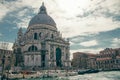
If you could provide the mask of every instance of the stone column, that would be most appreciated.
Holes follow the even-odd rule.
[[[34,66],[34,55],[30,55],[30,61],[29,62],[30,66]]]
[[[50,54],[51,56],[50,44],[48,44],[47,47],[48,53],[47,51],[48,57],[48,66],[49,68],[51,63],[50,60],[51,62]]]
[[[27,66],[29,62],[30,61],[27,61],[29,56],[25,55],[24,58],[24,65]]]
[[[65,52],[65,48],[64,46],[61,50],[62,56],[61,54],[61,59],[62,63],[61,63],[63,67],[65,64],[64,65],[65,61],[64,63],[65,60],[65,56],[66,50]]]
[[[30,55],[27,55],[27,66],[30,66]]]
[[[54,65],[56,68],[56,47],[54,45]]]
[[[49,67],[49,63],[48,65],[49,61],[49,53],[47,51],[45,54],[45,66],[48,67]]]
[[[47,46],[48,52],[48,58],[50,61],[50,45]]]
[[[38,55],[38,65],[41,66],[41,55]]]

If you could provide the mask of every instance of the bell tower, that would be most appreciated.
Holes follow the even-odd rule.
[[[23,35],[22,28],[20,28],[18,32],[17,38],[18,40],[19,45],[21,43],[23,39]]]

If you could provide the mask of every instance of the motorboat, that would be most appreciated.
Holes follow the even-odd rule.
[[[78,74],[82,74],[91,73],[98,73],[99,71],[100,70],[93,69],[90,69],[86,70],[82,70],[78,71]]]

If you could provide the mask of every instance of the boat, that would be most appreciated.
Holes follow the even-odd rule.
[[[80,70],[79,69],[78,74],[84,74],[88,71],[86,70]]]
[[[87,73],[98,73],[100,71],[95,69],[91,69],[86,72]]]
[[[88,70],[78,71],[78,74],[82,74],[91,73],[98,73],[100,71],[96,69],[90,69]]]

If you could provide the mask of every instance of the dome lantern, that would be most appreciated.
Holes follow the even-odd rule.
[[[44,3],[43,1],[41,8],[40,6],[40,10],[38,14],[47,14],[46,7],[45,8]]]

